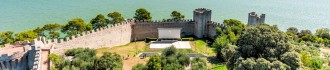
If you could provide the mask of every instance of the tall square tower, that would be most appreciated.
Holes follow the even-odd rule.
[[[209,9],[203,8],[199,8],[194,10],[193,19],[195,22],[195,30],[194,35],[199,38],[203,38],[207,36],[207,32],[208,28],[207,24],[210,20],[211,22],[211,10]]]

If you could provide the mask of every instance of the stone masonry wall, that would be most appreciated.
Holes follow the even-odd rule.
[[[194,21],[190,20],[185,20],[181,21],[169,21],[161,22],[155,21],[149,22],[137,21],[136,24],[133,24],[132,27],[133,32],[132,37],[135,41],[135,39],[138,40],[143,40],[147,37],[158,38],[158,29],[156,28],[182,28],[181,33],[181,35],[193,35],[194,33]]]
[[[54,40],[48,40],[47,43],[52,43],[56,46],[54,47],[53,47],[51,51],[55,53],[62,54],[68,49],[77,48],[92,48],[109,47],[118,46],[126,44],[132,41],[139,40],[145,40],[145,38],[149,37],[154,38],[158,38],[158,29],[156,28],[182,28],[181,33],[182,36],[187,35],[194,35],[195,29],[194,27],[196,23],[192,20],[174,21],[166,21],[162,22],[158,21],[136,21],[130,20],[119,24],[113,25],[115,26],[108,27],[86,32],[81,35],[77,35],[77,37],[68,37],[64,39]],[[208,28],[206,34],[209,38],[213,39],[216,34],[215,28],[218,26],[220,27],[223,26],[222,24],[210,21],[208,24]],[[60,41],[58,42],[55,41]]]
[[[225,24],[224,26],[223,24],[211,21],[209,22],[208,23],[208,28],[207,32],[208,38],[215,39],[216,33],[216,27],[225,28]]]
[[[132,21],[125,21],[125,22],[117,24],[113,26],[104,28],[98,29],[95,31],[88,31],[84,33],[81,35],[76,35],[79,37],[64,38],[67,39],[68,39],[68,41],[60,40],[60,43],[55,43],[55,46],[52,51],[55,53],[62,54],[68,49],[77,48],[95,48],[106,47],[110,47],[122,45],[126,44],[130,42],[131,42],[131,35],[132,33],[131,24],[135,23]]]

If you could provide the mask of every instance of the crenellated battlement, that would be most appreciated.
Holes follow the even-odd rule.
[[[215,27],[215,26],[224,27],[226,26],[222,23],[211,21],[209,21],[209,25],[210,24]]]
[[[12,45],[18,46],[25,45],[35,46],[35,56],[36,57],[30,58],[34,60],[33,64],[33,69],[38,70],[40,70],[40,65],[43,61],[40,57],[44,57],[43,53],[48,53],[44,51],[49,51],[49,53],[54,53],[58,54],[63,55],[64,53],[67,49],[78,48],[93,48],[110,47],[123,45],[133,41],[142,40],[143,40],[148,37],[152,37],[157,38],[158,36],[158,32],[157,28],[182,28],[181,36],[192,35],[194,35],[200,38],[210,38],[214,39],[214,37],[216,34],[215,28],[218,27],[225,27],[225,25],[221,23],[211,21],[211,11],[210,9],[202,8],[198,8],[194,10],[193,19],[175,20],[154,20],[150,21],[142,20],[135,20],[129,19],[119,23],[92,30],[82,32],[82,33],[70,36],[71,37],[67,37],[56,39],[48,39],[48,40],[44,37],[39,37],[35,39],[30,42],[28,41],[16,42]]]
[[[248,25],[254,25],[260,23],[265,23],[265,17],[266,15],[265,14],[261,14],[259,17],[258,14],[254,13],[256,12],[250,12],[252,13],[248,13]]]
[[[183,22],[190,22],[194,20],[191,19],[186,19],[182,20],[154,20],[150,21],[144,20],[133,20],[137,23],[163,23],[166,22],[164,23],[171,22],[175,22],[177,23],[180,22],[178,23]]]
[[[93,30],[83,32],[79,34],[78,34],[68,37],[61,38],[57,39],[53,39],[45,40],[45,39],[43,36],[42,39],[44,39],[46,44],[55,43],[55,44],[57,43],[61,43],[70,41],[75,39],[81,37],[95,33],[100,32],[104,30],[110,30],[114,28],[126,25],[130,25],[136,23],[132,20],[127,20],[125,21],[124,21],[120,23],[115,24],[101,28],[100,28]]]
[[[202,8],[198,8],[193,11],[196,13],[201,13],[199,14],[210,12],[212,11],[210,9]]]

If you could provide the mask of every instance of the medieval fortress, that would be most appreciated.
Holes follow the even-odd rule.
[[[147,37],[156,38],[158,37],[158,32],[157,28],[181,28],[181,36],[193,35],[199,38],[209,38],[214,39],[216,34],[215,28],[217,27],[226,28],[226,26],[220,23],[215,22],[211,21],[211,15],[212,11],[210,9],[202,8],[198,8],[193,11],[193,19],[181,20],[157,21],[148,21],[128,20],[124,21],[124,22],[105,27],[90,31],[85,32],[71,37],[67,37],[63,39],[56,39],[48,40],[44,37],[40,37],[30,42],[29,41],[19,42],[15,42],[15,44],[6,44],[4,48],[0,48],[0,70],[23,70],[27,69],[40,70],[49,69],[52,63],[47,59],[48,54],[53,53],[58,54],[62,56],[67,49],[78,48],[93,48],[110,47],[123,45],[134,41],[145,40]],[[262,14],[260,18],[253,12],[249,13],[248,24],[253,25],[259,23],[263,23],[265,20],[265,14]]]

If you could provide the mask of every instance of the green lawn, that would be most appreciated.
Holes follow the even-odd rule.
[[[193,46],[195,47],[195,52],[200,53],[201,53],[211,56],[215,56],[216,55],[216,51],[215,53],[214,48],[211,48],[211,47],[207,45],[206,40],[202,39],[197,39],[193,42]]]
[[[214,64],[212,65],[214,69],[215,70],[227,70],[227,68],[225,64]]]

